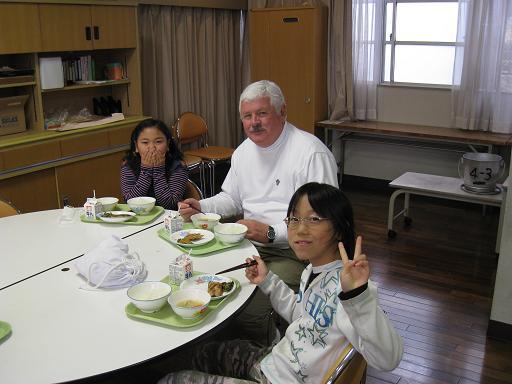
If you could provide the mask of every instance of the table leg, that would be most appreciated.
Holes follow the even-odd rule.
[[[403,190],[398,190],[394,191],[390,198],[388,214],[388,222],[387,226],[388,232],[388,237],[390,238],[394,238],[396,237],[396,233],[393,229],[393,222],[395,218],[394,211],[395,201],[397,196],[398,196],[402,193],[406,193],[406,197],[408,194]]]

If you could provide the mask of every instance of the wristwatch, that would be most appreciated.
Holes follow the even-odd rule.
[[[268,227],[267,234],[268,243],[273,243],[276,235],[273,227],[269,225]]]

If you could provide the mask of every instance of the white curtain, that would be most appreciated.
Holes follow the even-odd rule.
[[[385,7],[384,0],[352,0],[352,35],[352,40],[353,44],[352,48],[354,99],[354,112],[356,119],[365,120],[377,118],[377,86],[380,80],[380,76],[382,69],[382,47],[383,33],[384,11]]]
[[[459,21],[457,41],[460,44],[456,50],[452,94],[452,124],[458,128],[506,133],[512,133],[512,0],[459,0]]]

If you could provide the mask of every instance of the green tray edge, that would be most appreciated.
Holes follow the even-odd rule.
[[[208,243],[197,247],[191,248],[180,247],[180,246],[175,244],[170,241],[168,234],[165,228],[160,228],[157,232],[158,236],[173,246],[179,249],[185,253],[191,252],[189,253],[194,256],[202,256],[211,253],[220,251],[226,249],[232,248],[240,245],[243,241],[238,243],[228,244],[224,244],[219,241],[215,236],[214,239],[214,244]],[[188,229],[185,225],[183,229]],[[216,249],[208,249],[214,247]]]
[[[96,223],[105,224],[137,225],[144,225],[150,223],[162,214],[166,210],[160,206],[156,206],[152,209],[157,211],[149,215],[141,216],[135,216],[140,220],[144,220],[143,222],[131,221],[129,220],[124,222],[116,223],[111,223],[105,222],[99,219],[90,220],[85,218],[85,215],[80,215],[80,220],[85,223]],[[130,210],[127,204],[118,204],[114,210],[115,211],[125,210],[130,211]]]
[[[195,319],[186,320],[181,318],[175,314],[170,305],[167,304],[164,308],[154,314],[150,314],[144,313],[137,309],[132,303],[128,303],[125,307],[125,312],[128,317],[150,323],[178,328],[188,328],[200,324],[212,313],[223,306],[227,302],[237,295],[240,290],[240,283],[237,279],[230,277],[235,283],[235,291],[230,295],[221,300],[210,301],[206,311]],[[171,323],[163,319],[158,318],[155,314],[161,313],[163,311],[170,312],[178,319],[177,323]],[[174,292],[174,288],[179,288],[179,286],[174,284],[169,284],[169,275],[160,280],[172,286]],[[206,274],[203,272],[199,272],[195,271],[192,275],[197,275]]]

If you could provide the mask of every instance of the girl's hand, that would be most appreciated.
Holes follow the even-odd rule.
[[[145,150],[147,151],[142,151],[140,152],[141,160],[141,165],[147,167],[153,167],[153,155],[152,150]]]
[[[249,258],[245,259],[248,263],[256,259],[257,264],[246,268],[245,274],[249,281],[254,284],[260,284],[265,278],[268,273],[268,268],[260,256],[253,255],[253,259]]]
[[[157,150],[155,150],[154,161],[154,166],[161,166],[165,164],[166,156],[166,152],[162,152]]]
[[[343,269],[340,273],[342,291],[347,292],[363,285],[367,283],[369,278],[369,265],[365,255],[361,253],[362,247],[362,237],[358,235],[356,242],[353,261],[349,259],[342,242],[338,243],[339,250],[343,264]]]

